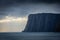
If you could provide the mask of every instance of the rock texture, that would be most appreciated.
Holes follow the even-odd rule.
[[[40,13],[36,14],[30,14],[28,17],[28,19],[26,27],[24,31],[22,32],[60,32],[60,14],[47,13]]]

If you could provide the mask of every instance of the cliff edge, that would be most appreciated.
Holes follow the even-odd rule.
[[[26,27],[23,32],[60,32],[60,14],[47,13],[40,13],[36,14],[31,14],[28,16],[28,20],[26,26]]]

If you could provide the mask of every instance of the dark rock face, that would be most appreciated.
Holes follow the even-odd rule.
[[[56,14],[48,13],[42,13],[38,14],[31,14],[28,16],[28,20],[25,30],[22,32],[60,32],[60,14]]]

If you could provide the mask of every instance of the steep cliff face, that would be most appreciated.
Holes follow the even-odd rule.
[[[23,32],[56,32],[56,31],[60,31],[59,29],[60,29],[60,26],[59,26],[60,25],[60,14],[52,14],[52,13],[39,13],[39,14],[31,14],[28,16],[28,21],[25,30]],[[58,28],[59,28],[59,29]],[[58,30],[57,30],[58,29]]]

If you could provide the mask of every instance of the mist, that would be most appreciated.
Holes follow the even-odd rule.
[[[42,3],[42,2],[41,3],[29,3],[28,1],[27,3],[23,3],[23,2],[22,3],[19,3],[19,2],[14,2],[14,1],[11,1],[12,3],[8,3],[8,2],[2,2],[2,3],[0,3],[1,7],[0,7],[0,27],[1,29],[0,29],[0,32],[21,32],[22,30],[24,30],[25,27],[28,19],[28,16],[29,14],[36,14],[36,13],[55,13],[55,14],[59,14],[60,13],[60,4],[59,3]],[[23,18],[23,19],[21,19],[21,21],[19,21],[20,19],[17,18]],[[14,19],[14,21],[11,20]],[[8,22],[7,22],[8,19]],[[24,18],[26,18],[24,19]],[[10,2],[10,1],[9,1]],[[8,17],[8,18],[7,18]],[[26,20],[25,20],[26,19]]]

